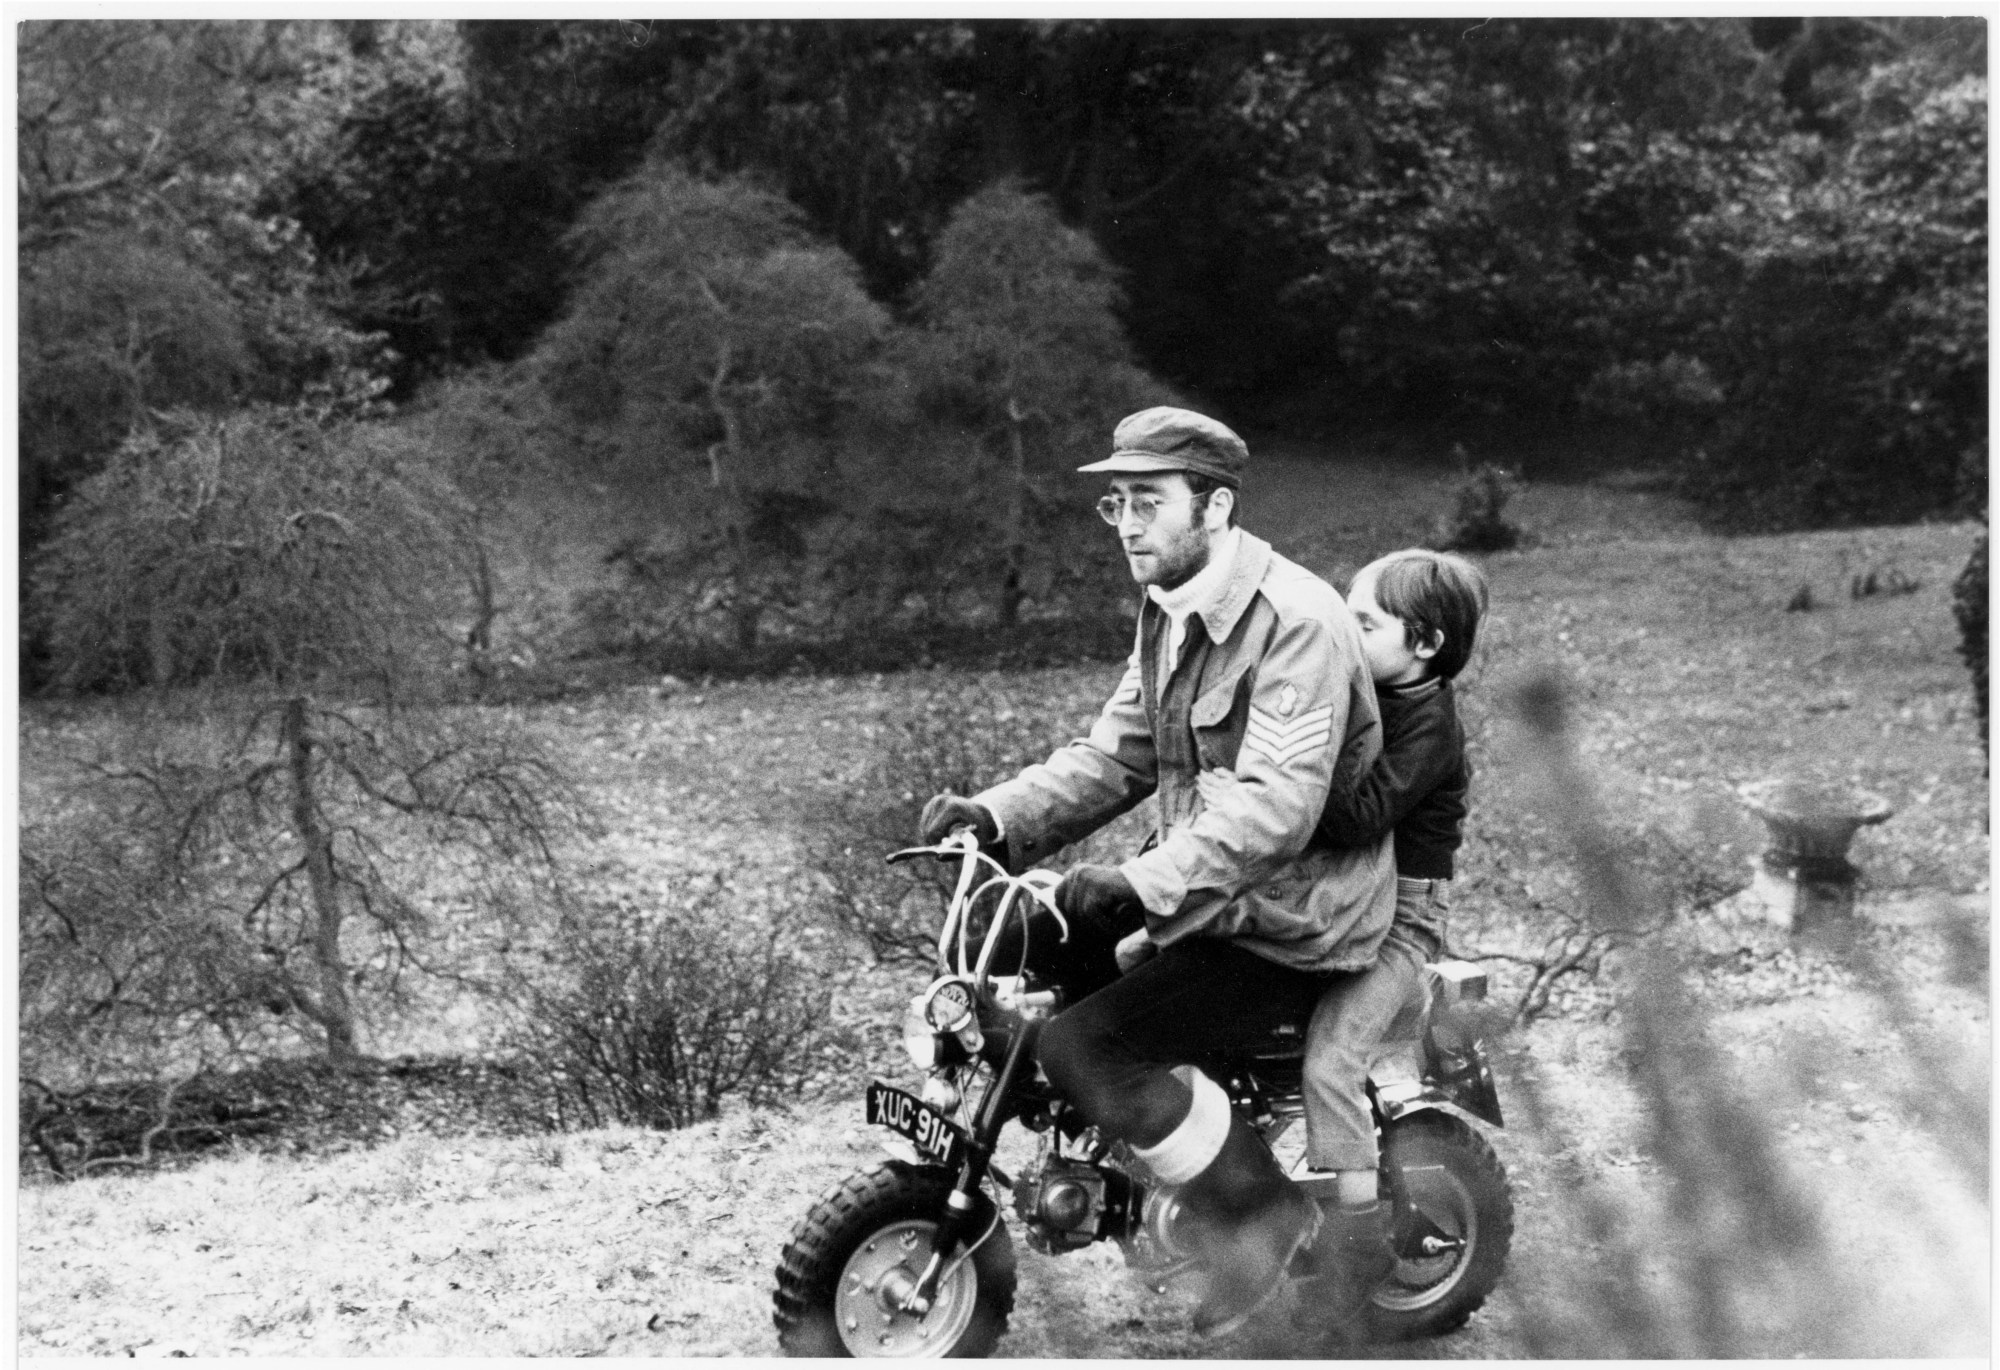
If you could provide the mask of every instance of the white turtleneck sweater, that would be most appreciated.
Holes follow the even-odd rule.
[[[1193,613],[1208,609],[1218,601],[1228,580],[1240,543],[1240,529],[1231,527],[1212,541],[1210,558],[1202,570],[1174,590],[1164,590],[1157,586],[1147,586],[1147,596],[1168,615],[1169,629],[1164,658],[1160,666],[1160,689],[1164,688],[1178,662],[1185,641],[1188,618]]]
[[[1160,687],[1163,691],[1178,660],[1185,641],[1188,617],[1193,613],[1213,606],[1221,597],[1240,545],[1240,529],[1231,527],[1212,541],[1210,559],[1201,571],[1174,590],[1163,590],[1156,586],[1147,586],[1147,595],[1168,615],[1170,627],[1160,674]],[[1004,824],[995,814],[996,840],[1004,836]]]

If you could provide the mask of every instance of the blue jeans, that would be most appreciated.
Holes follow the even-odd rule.
[[[1317,1170],[1374,1169],[1379,1161],[1378,1142],[1365,1088],[1370,1064],[1401,1013],[1421,1009],[1424,965],[1440,953],[1447,905],[1443,881],[1399,879],[1396,915],[1375,962],[1369,969],[1337,975],[1316,1004],[1308,1031],[1303,1077],[1308,1166]]]

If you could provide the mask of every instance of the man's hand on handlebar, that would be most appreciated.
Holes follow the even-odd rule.
[[[1082,864],[1070,868],[1056,887],[1053,896],[1058,910],[1067,918],[1109,932],[1118,932],[1127,922],[1117,916],[1120,910],[1140,903],[1139,896],[1130,882],[1115,866]]]
[[[922,810],[919,823],[920,840],[927,845],[936,845],[956,827],[969,827],[982,848],[998,841],[998,824],[990,810],[975,801],[951,794],[940,794],[929,800]]]

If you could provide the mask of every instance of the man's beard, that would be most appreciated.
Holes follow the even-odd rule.
[[[1186,535],[1178,538],[1155,554],[1155,577],[1149,583],[1164,591],[1171,591],[1183,585],[1206,567],[1212,552],[1213,540],[1205,524],[1197,523],[1188,529]]]

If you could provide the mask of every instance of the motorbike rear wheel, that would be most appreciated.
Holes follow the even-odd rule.
[[[1397,1261],[1394,1271],[1372,1296],[1366,1313],[1372,1339],[1386,1341],[1439,1335],[1460,1327],[1484,1303],[1504,1270],[1513,1231],[1513,1203],[1505,1170],[1485,1138],[1456,1116],[1427,1110],[1398,1120],[1384,1134],[1384,1162],[1409,1197],[1407,1218],[1400,1215],[1395,1234]]]
[[[781,1350],[788,1356],[837,1357],[881,1356],[931,1358],[988,1356],[1004,1331],[1015,1298],[1016,1270],[1011,1240],[995,1209],[982,1195],[974,1220],[975,1247],[968,1258],[948,1267],[930,1310],[920,1318],[896,1307],[925,1267],[936,1222],[954,1181],[943,1169],[889,1161],[850,1177],[823,1196],[800,1222],[780,1257],[773,1311]]]

